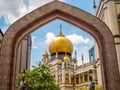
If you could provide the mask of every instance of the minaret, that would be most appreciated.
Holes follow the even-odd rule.
[[[84,58],[82,53],[82,65],[84,68]]]
[[[47,49],[43,55],[42,61],[45,65],[48,61],[49,57],[47,56],[49,56],[47,51]]]
[[[96,3],[95,0],[93,0],[93,5],[94,11],[94,15],[96,15],[97,9]]]
[[[77,60],[77,51],[75,49],[75,60]]]

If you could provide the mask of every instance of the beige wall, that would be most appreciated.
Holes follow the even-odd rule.
[[[117,15],[120,14],[120,3],[116,3],[116,5]]]
[[[110,1],[105,0],[101,2],[97,10],[96,15],[96,16],[102,20],[110,29],[112,33],[115,37],[115,35],[120,35],[120,20],[117,19],[117,18],[120,13],[120,1],[118,0],[115,2],[114,0],[110,0]],[[101,84],[102,84],[101,68],[100,63],[99,56],[100,58],[99,53],[98,46],[96,42],[96,40],[94,44],[95,46],[95,58],[98,62],[99,63],[98,66],[97,71],[98,83]],[[120,37],[116,37],[118,38],[113,38],[115,39],[116,47],[117,56],[118,60],[119,71],[120,73]]]
[[[114,37],[115,42],[116,46],[117,57],[118,61],[119,72],[120,74],[120,23],[118,23],[118,16],[120,13],[120,0],[112,0],[108,1],[110,0],[107,1],[105,0],[100,3],[102,4],[100,4],[98,9],[96,13],[96,16],[102,20],[102,21],[106,23],[106,24],[110,29]]]

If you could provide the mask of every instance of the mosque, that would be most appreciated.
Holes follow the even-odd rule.
[[[16,22],[10,27],[5,35],[4,36],[0,29],[0,73],[1,71],[0,78],[1,78],[0,83],[0,90],[15,90],[15,83],[16,73],[20,71],[24,68],[28,69],[30,65],[29,66],[30,58],[26,59],[26,56],[30,57],[31,43],[31,38],[29,37],[24,39],[24,43],[20,44],[20,45],[18,52],[16,51],[17,49],[17,43],[18,45],[20,39],[24,37],[28,34],[28,32],[34,31],[34,28],[35,30],[37,26],[42,26],[44,22],[48,23],[50,19],[51,20],[58,18],[58,17],[64,20],[67,20],[73,23],[73,24],[77,23],[77,21],[73,22],[71,20],[79,18],[78,19],[85,22],[89,21],[87,25],[86,23],[84,27],[91,28],[92,25],[95,28],[96,32],[95,32],[91,30],[95,37],[96,35],[96,40],[93,47],[89,50],[89,56],[95,55],[95,59],[90,61],[89,63],[84,63],[84,58],[83,54],[81,59],[82,65],[78,66],[77,63],[78,59],[77,58],[77,52],[76,50],[74,54],[73,52],[73,45],[70,40],[65,37],[61,30],[57,37],[50,43],[49,48],[49,54],[47,50],[45,52],[42,59],[43,63],[46,63],[51,65],[50,69],[53,76],[55,78],[56,84],[60,86],[60,90],[87,90],[90,79],[89,77],[92,77],[92,79],[95,83],[95,88],[98,88],[95,90],[119,90],[120,88],[120,33],[120,0],[98,0],[100,1],[98,6],[96,6],[95,1],[96,0],[92,0],[94,1],[94,16],[80,9],[64,3],[57,0],[54,1],[50,3],[39,8],[26,15]],[[100,31],[100,35],[104,38],[100,38],[100,36],[97,36]],[[15,62],[17,57],[18,59],[19,62]],[[29,41],[29,43],[26,42]],[[82,15],[80,16],[77,15]]]
[[[98,71],[99,73],[101,72],[97,70],[100,70],[99,61],[96,61],[94,60],[88,63],[84,63],[84,59],[83,54],[81,59],[82,65],[78,66],[77,63],[77,51],[75,51],[75,53],[74,57],[72,57],[73,51],[73,45],[71,41],[67,38],[65,36],[62,32],[61,28],[60,27],[60,32],[58,36],[50,43],[49,48],[49,54],[46,50],[45,53],[43,55],[42,62],[46,64],[50,64],[51,66],[50,68],[52,76],[53,76],[56,82],[56,84],[60,86],[60,90],[79,90],[83,88],[86,89],[88,88],[89,82],[90,77],[92,77],[92,80],[96,83],[97,88],[101,88],[102,86],[98,78],[97,73]],[[91,50],[93,50],[92,48]],[[92,76],[91,75],[92,73]]]

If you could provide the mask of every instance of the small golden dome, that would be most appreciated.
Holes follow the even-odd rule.
[[[66,55],[65,54],[64,59],[65,61],[69,61],[71,59]]]
[[[63,52],[70,53],[70,55],[73,51],[73,45],[71,41],[63,35],[61,29],[60,32],[58,36],[51,42],[49,46],[49,50],[50,54],[52,54],[58,52]]]
[[[46,50],[43,55],[43,56],[48,55],[48,54],[47,50]]]
[[[47,55],[48,55],[48,52],[46,50],[44,54]]]

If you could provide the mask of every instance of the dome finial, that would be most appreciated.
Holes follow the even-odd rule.
[[[58,36],[64,36],[62,32],[62,24],[60,24],[60,32]]]
[[[62,29],[62,24],[60,24],[60,32]]]

